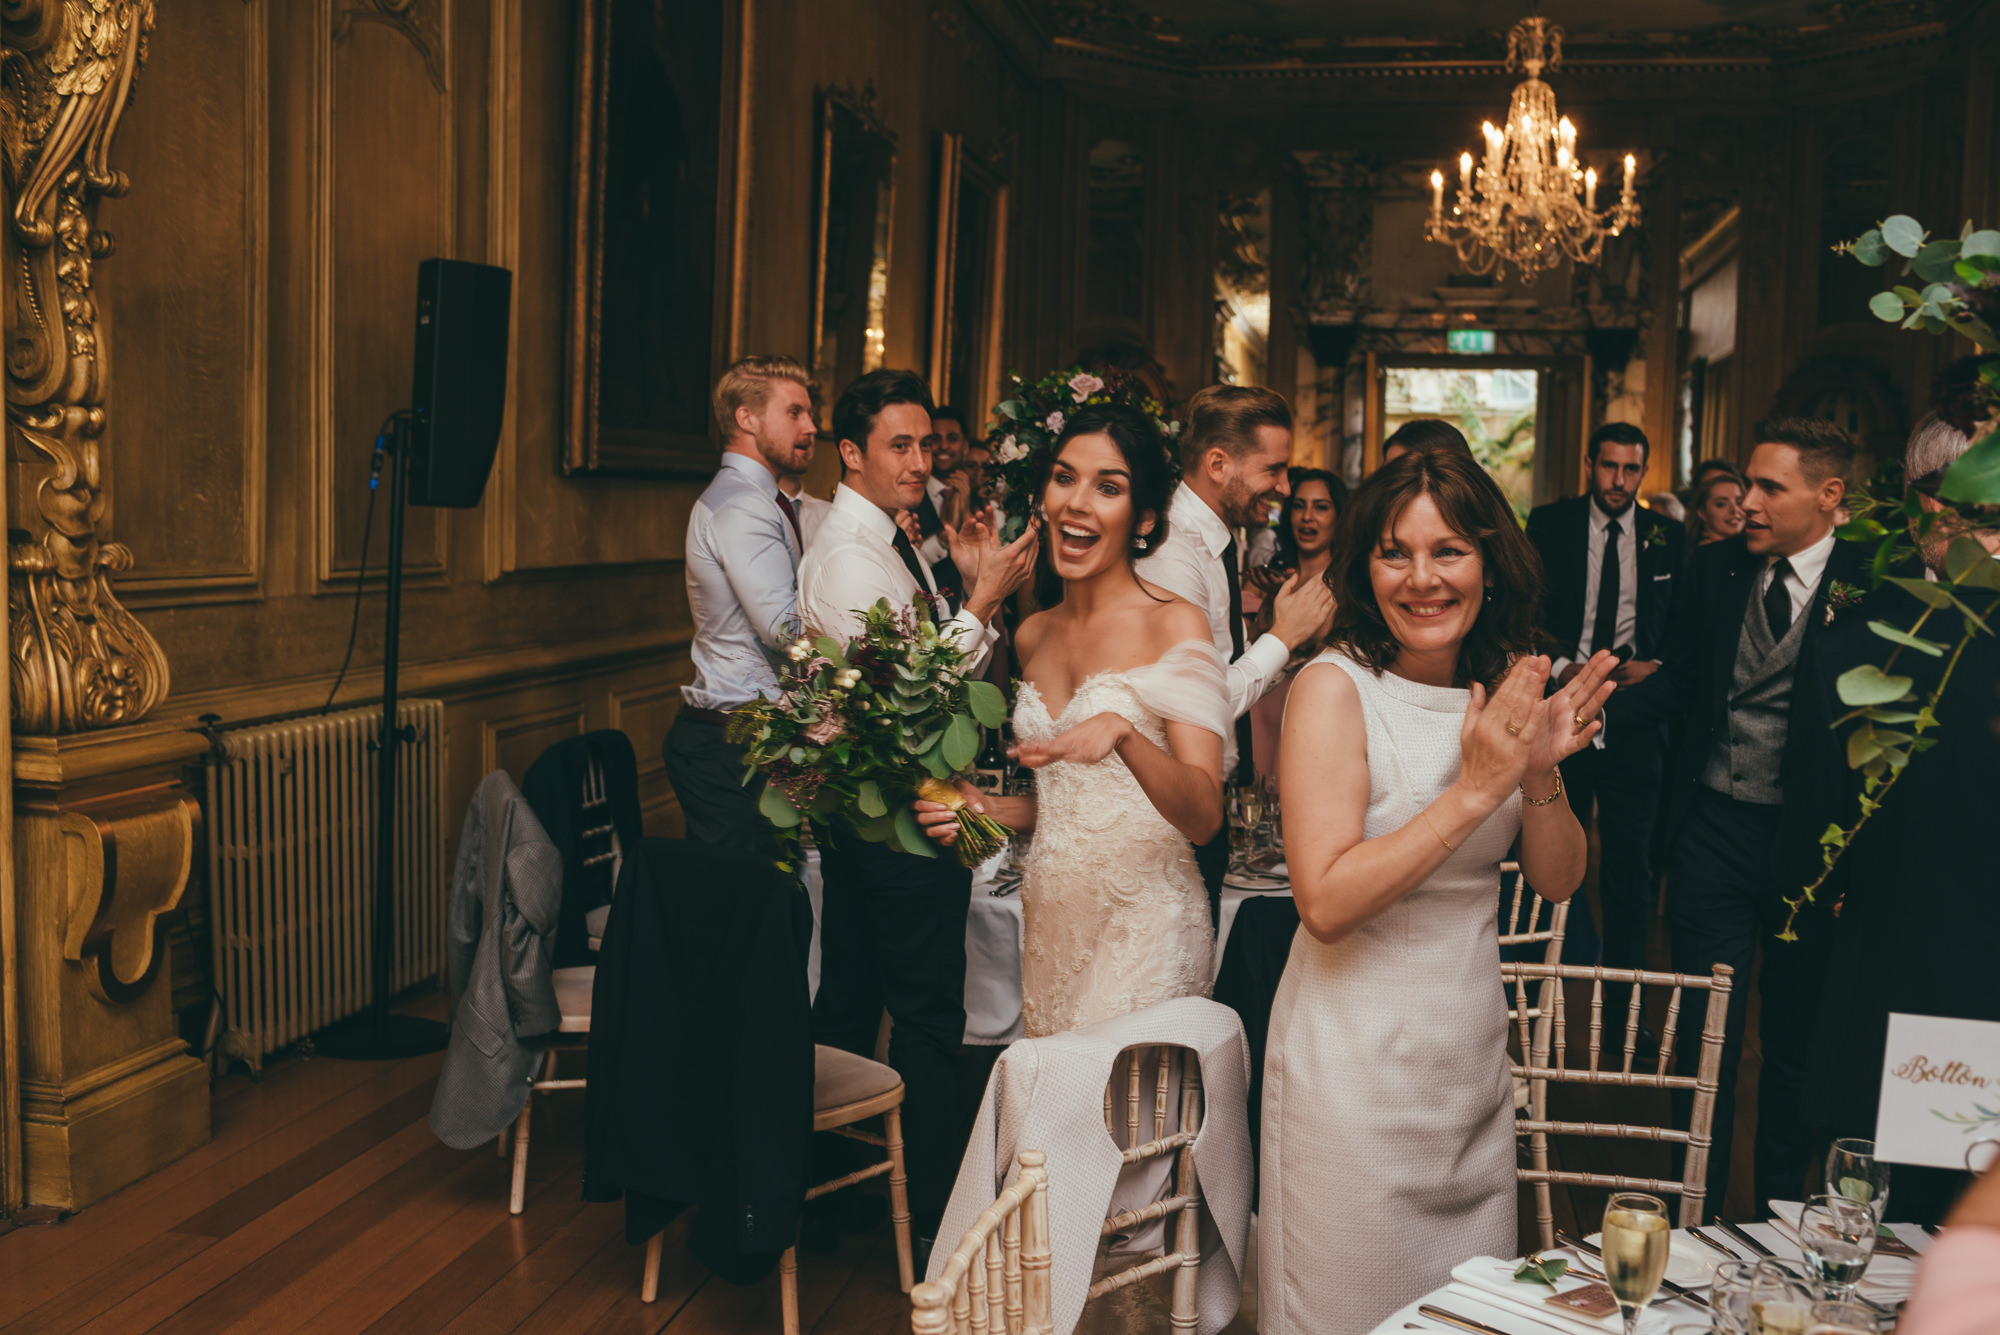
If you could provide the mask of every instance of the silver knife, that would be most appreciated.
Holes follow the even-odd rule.
[[[1690,1227],[1687,1231],[1693,1239],[1725,1258],[1733,1261],[1742,1259],[1738,1254],[1717,1241],[1697,1227]]]
[[[1714,1223],[1735,1239],[1747,1247],[1756,1256],[1775,1259],[1776,1254],[1769,1248],[1740,1228],[1718,1214],[1714,1218]]]
[[[1710,1305],[1699,1293],[1662,1278],[1660,1288],[1672,1296],[1707,1309]],[[1557,1230],[1556,1237],[1560,1244],[1602,1261],[1602,1252],[1595,1246]]]
[[[1418,1306],[1419,1314],[1445,1323],[1476,1335],[1509,1335],[1511,1334],[1467,1317],[1452,1313],[1428,1304]],[[1532,1323],[1540,1327],[1542,1323]]]

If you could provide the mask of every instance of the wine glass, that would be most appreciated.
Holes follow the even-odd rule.
[[[1716,1329],[1730,1335],[1755,1335],[1751,1307],[1753,1287],[1758,1265],[1758,1261],[1737,1259],[1723,1261],[1717,1264],[1712,1276],[1708,1296]]]
[[[1875,1335],[1878,1325],[1876,1314],[1869,1308],[1859,1303],[1840,1301],[1825,1301],[1813,1304],[1810,1310],[1810,1320],[1805,1335]]]
[[[1606,1281],[1621,1309],[1625,1335],[1634,1335],[1640,1315],[1655,1297],[1667,1265],[1670,1245],[1670,1229],[1664,1202],[1656,1197],[1638,1193],[1614,1194],[1607,1204],[1603,1220],[1601,1251]]]
[[[1264,795],[1260,786],[1254,783],[1246,783],[1240,787],[1238,799],[1246,836],[1246,850],[1253,860],[1260,843],[1260,828],[1265,814]]]
[[[1846,1197],[1872,1205],[1879,1218],[1886,1218],[1886,1207],[1890,1185],[1889,1165],[1876,1159],[1874,1141],[1864,1138],[1844,1138],[1833,1141],[1826,1157],[1826,1194]]]
[[[1857,1284],[1867,1268],[1875,1249],[1879,1217],[1873,1204],[1839,1195],[1814,1197],[1807,1202],[1799,1223],[1800,1245],[1811,1274],[1825,1289],[1827,1298],[1838,1301],[1852,1299]]]
[[[1750,1323],[1749,1335],[1803,1335],[1811,1319],[1811,1308],[1818,1296],[1809,1283],[1780,1262],[1766,1258],[1757,1263],[1751,1285]]]

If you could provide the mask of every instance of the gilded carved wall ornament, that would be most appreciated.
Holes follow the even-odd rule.
[[[10,660],[15,727],[29,735],[77,732],[136,721],[157,706],[168,690],[168,664],[154,639],[115,599],[109,578],[132,565],[130,550],[99,538],[105,508],[100,441],[104,430],[106,371],[92,289],[93,264],[113,253],[112,238],[94,227],[98,198],[123,193],[128,181],[108,165],[110,143],[133,86],[154,20],[153,0],[10,0],[0,8],[0,143],[12,206],[0,248],[9,275],[6,416],[15,480],[9,565]]]
[[[417,0],[357,0],[338,15],[333,28],[333,37],[337,41],[345,38],[356,22],[378,23],[390,27],[405,37],[422,57],[429,79],[440,95],[449,91],[439,56],[440,40],[435,23],[420,13]]]

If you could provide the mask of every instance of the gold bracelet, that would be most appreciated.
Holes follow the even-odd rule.
[[[1420,814],[1436,836],[1449,852],[1456,852],[1456,846],[1445,840],[1429,816],[1427,809],[1420,809]]]
[[[1559,768],[1551,770],[1555,777],[1555,791],[1541,799],[1535,799],[1527,796],[1525,789],[1525,780],[1520,786],[1525,806],[1540,807],[1546,806],[1554,802],[1564,794],[1562,778]]]

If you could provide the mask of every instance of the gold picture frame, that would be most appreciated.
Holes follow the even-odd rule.
[[[812,315],[809,339],[812,373],[824,396],[832,397],[855,378],[884,364],[888,284],[892,251],[897,137],[877,117],[872,83],[859,96],[844,88],[822,90],[818,103]]]
[[[751,0],[691,9],[672,18],[648,0],[579,0],[567,271],[563,472],[696,477],[712,476],[718,457],[709,420],[709,391],[740,336],[746,133],[750,111]]]
[[[999,397],[1005,308],[1010,186],[972,158],[963,136],[947,132],[940,137],[930,343],[929,377],[933,398],[967,413],[966,430],[976,435]]]

